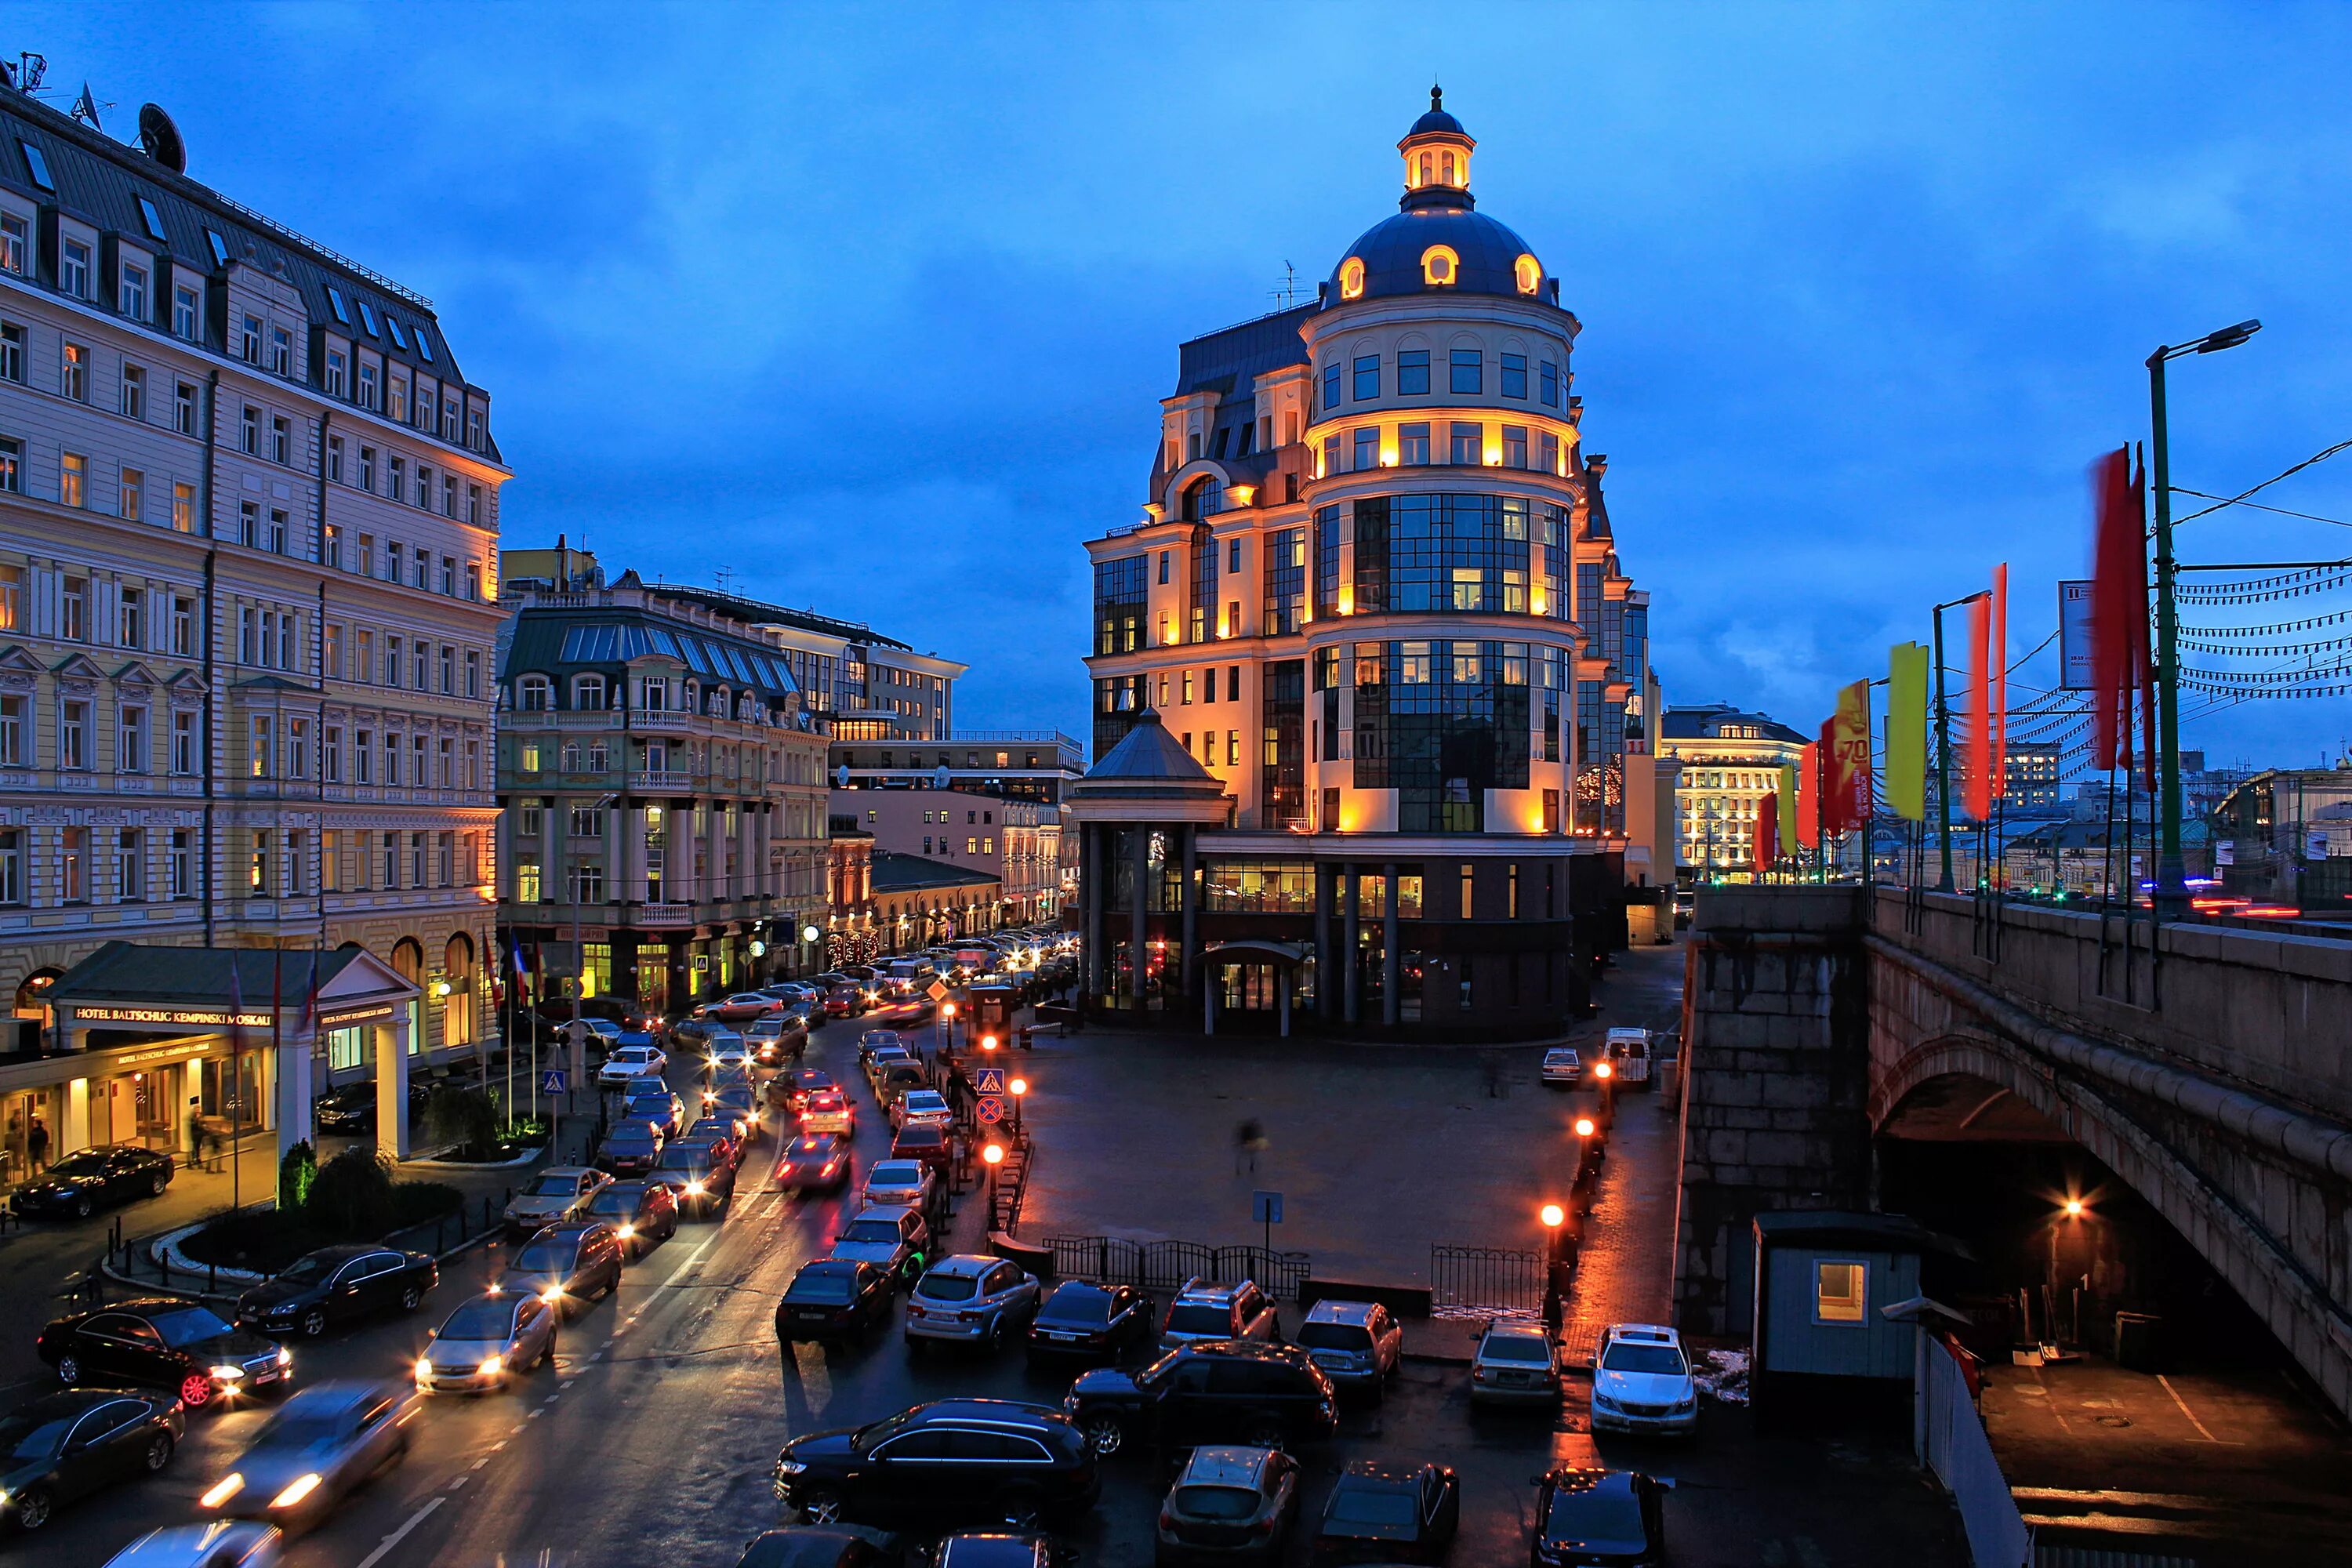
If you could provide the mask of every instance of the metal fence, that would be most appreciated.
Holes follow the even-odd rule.
[[[1936,1474],[1950,1494],[1963,1523],[1974,1568],[2024,1568],[2034,1561],[2034,1542],[1990,1447],[1960,1366],[1941,1342],[1923,1337],[1916,1360],[1920,1385],[1914,1436],[1919,1459]]]
[[[1311,1272],[1311,1258],[1305,1252],[1271,1250],[1261,1246],[1217,1246],[1174,1240],[1139,1241],[1124,1237],[1057,1236],[1045,1238],[1058,1277],[1164,1291],[1177,1289],[1194,1278],[1227,1283],[1248,1279],[1276,1299],[1296,1300],[1300,1286]]]
[[[1533,1314],[1541,1309],[1546,1283],[1544,1260],[1538,1252],[1528,1250],[1433,1244],[1430,1249],[1430,1277],[1433,1293],[1433,1317],[1498,1316]]]

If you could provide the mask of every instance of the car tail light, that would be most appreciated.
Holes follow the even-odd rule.
[[[1483,1382],[1486,1380],[1487,1374],[1487,1369],[1483,1366],[1473,1366],[1473,1382]]]

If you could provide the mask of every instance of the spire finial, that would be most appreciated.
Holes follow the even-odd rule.
[[[1431,108],[1433,111],[1442,110],[1442,89],[1434,80],[1431,91]]]

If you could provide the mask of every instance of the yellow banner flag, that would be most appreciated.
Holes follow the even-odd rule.
[[[1780,847],[1783,856],[1792,856],[1800,841],[1798,834],[1798,801],[1800,787],[1798,763],[1781,765],[1777,793]]]
[[[1929,649],[1915,642],[1907,642],[1890,648],[1890,689],[1887,724],[1886,779],[1889,806],[1899,818],[1924,822]]]

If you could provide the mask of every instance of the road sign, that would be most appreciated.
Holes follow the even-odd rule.
[[[995,1068],[982,1068],[975,1074],[975,1090],[979,1095],[992,1097],[1004,1093],[1004,1075],[1003,1069]]]
[[[926,988],[926,994],[935,1004],[944,1001],[950,994],[950,989],[941,982],[936,979]]]
[[[567,1090],[567,1072],[562,1068],[550,1068],[541,1073],[541,1092],[551,1095],[564,1094]]]
[[[1283,1222],[1284,1195],[1280,1192],[1256,1191],[1253,1194],[1253,1221],[1269,1225]]]
[[[981,1122],[992,1125],[1002,1121],[1003,1115],[1003,1100],[994,1095],[984,1095],[978,1099],[976,1110],[977,1118]]]

